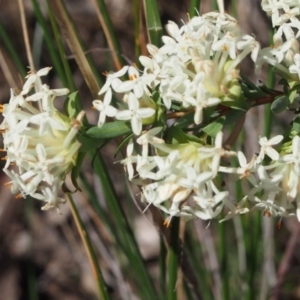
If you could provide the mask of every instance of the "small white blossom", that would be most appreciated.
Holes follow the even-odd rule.
[[[117,112],[116,117],[119,120],[130,120],[131,122],[131,126],[134,133],[134,134],[138,135],[141,133],[142,129],[142,119],[148,118],[154,115],[156,111],[152,108],[140,108],[139,102],[135,95],[132,93],[130,93],[128,99],[128,110],[121,111]]]
[[[294,64],[289,67],[289,72],[292,74],[297,74],[300,81],[300,55],[298,52],[296,55],[295,53],[294,60]]]
[[[113,73],[106,73],[105,75],[107,76],[105,84],[103,86],[99,92],[99,96],[100,95],[104,93],[111,87],[112,87],[112,89],[117,91],[117,90],[119,86],[122,82],[120,79],[127,71],[129,67],[128,66],[124,66],[122,69],[117,72]]]
[[[279,155],[277,151],[273,148],[273,146],[278,144],[282,141],[283,137],[282,135],[278,135],[268,140],[266,137],[262,137],[259,139],[259,143],[261,147],[260,153],[259,154],[257,158],[257,162],[258,164],[264,159],[265,155],[269,156],[271,159],[275,161],[279,159]]]
[[[100,112],[98,123],[98,128],[102,127],[105,122],[106,118],[106,116],[110,117],[114,117],[116,115],[117,111],[117,109],[111,105],[110,105],[112,97],[112,93],[111,88],[108,88],[108,89],[105,94],[103,102],[100,100],[94,100],[93,103],[93,107]]]

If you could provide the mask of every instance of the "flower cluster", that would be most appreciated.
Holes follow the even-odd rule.
[[[298,18],[300,14],[300,8],[299,1],[275,0],[262,0],[262,6],[263,10],[272,17],[272,23],[276,31],[273,37],[273,46],[262,49],[258,61],[258,67],[265,62],[275,67],[277,71],[281,76],[289,81],[292,87],[294,81],[299,82],[300,78],[300,57],[299,46],[300,26],[300,22]]]
[[[126,66],[116,73],[107,74],[107,81],[98,94],[105,93],[104,100],[96,100],[92,103],[96,109],[100,111],[98,126],[103,126],[106,116],[115,117],[119,120],[131,120],[132,131],[137,135],[141,134],[143,124],[150,124],[159,104],[154,102],[152,95],[154,90],[158,91],[161,99],[163,108],[169,110],[175,105],[186,111],[195,110],[194,119],[195,124],[200,124],[203,119],[203,110],[208,107],[214,107],[220,103],[227,105],[237,105],[241,94],[241,90],[239,82],[239,66],[242,60],[250,53],[253,60],[256,61],[260,47],[253,37],[248,35],[242,36],[236,20],[231,16],[214,12],[192,18],[189,22],[180,28],[173,22],[169,22],[166,29],[170,35],[162,38],[164,45],[159,48],[151,44],[147,48],[152,57],[140,56],[140,62],[144,68],[142,72],[132,66]],[[112,97],[111,89],[117,93],[124,93],[123,101],[128,105],[128,110],[117,110],[110,105]],[[129,80],[121,81],[121,77],[128,74]]]
[[[35,73],[30,73],[20,93],[11,90],[11,97],[8,104],[1,105],[1,111],[4,119],[0,127],[3,137],[3,142],[4,146],[3,150],[7,152],[6,161],[4,172],[12,179],[9,183],[12,193],[17,194],[17,197],[25,197],[28,195],[47,203],[41,208],[44,210],[54,207],[59,211],[59,204],[64,202],[64,199],[60,198],[59,194],[66,175],[74,165],[76,157],[80,144],[75,137],[81,125],[81,120],[84,114],[80,113],[76,120],[71,120],[66,116],[61,114],[54,106],[54,101],[57,96],[62,96],[69,93],[69,89],[50,89],[46,84],[42,84],[41,77],[47,75],[51,68],[45,68]]]
[[[300,222],[300,196],[298,196],[300,172],[300,140],[296,125],[285,137],[278,135],[268,140],[265,136],[259,138],[260,152],[247,162],[244,153],[223,149],[223,129],[226,112],[233,112],[233,117],[248,110],[258,97],[276,100],[277,95],[289,98],[288,104],[278,98],[287,107],[297,95],[296,87],[300,80],[300,69],[299,36],[300,22],[297,17],[300,13],[299,1],[287,0],[262,0],[262,7],[272,18],[273,25],[276,29],[274,36],[274,46],[260,49],[260,44],[251,35],[242,35],[236,20],[227,14],[214,12],[194,17],[180,27],[170,21],[166,27],[169,35],[162,38],[163,46],[147,45],[150,56],[141,56],[139,60],[143,69],[139,70],[136,66],[125,66],[116,73],[106,73],[107,79],[99,94],[103,99],[93,100],[93,108],[99,111],[98,125],[91,128],[101,141],[109,136],[108,118],[116,118],[114,131],[120,123],[124,126],[120,134],[129,133],[126,157],[120,161],[125,166],[129,180],[140,186],[142,199],[147,205],[154,205],[169,215],[167,224],[173,216],[196,217],[207,220],[218,217],[225,207],[228,213],[222,220],[226,220],[236,215],[259,209],[266,215],[284,216],[297,215]],[[66,175],[74,166],[80,144],[76,139],[83,115],[81,111],[75,121],[61,114],[54,106],[54,98],[68,94],[68,89],[51,89],[41,81],[40,77],[48,74],[50,67],[29,75],[20,93],[11,92],[10,102],[1,107],[4,119],[0,127],[3,133],[4,149],[7,153],[4,171],[12,180],[10,184],[12,192],[24,197],[28,195],[47,202],[43,209],[58,207],[64,200],[58,195]],[[264,62],[270,64],[285,80],[285,87],[282,93],[258,87],[242,79],[240,75],[241,63],[249,55],[258,70]],[[235,202],[230,195],[227,182],[233,179],[241,182],[244,196]],[[84,136],[92,139],[96,136],[89,135],[89,127]],[[237,168],[233,161],[240,163]],[[102,128],[106,135],[101,136]],[[118,135],[113,131],[112,137]]]
[[[180,28],[173,22],[168,22],[167,31],[169,35],[162,38],[163,46],[159,48],[153,45],[146,46],[151,57],[141,56],[139,60],[143,68],[142,72],[133,66],[126,66],[116,73],[107,74],[107,81],[100,91],[100,95],[104,94],[104,100],[94,100],[93,107],[100,111],[98,126],[102,128],[107,116],[122,120],[130,120],[133,136],[128,143],[126,157],[121,161],[126,168],[129,180],[139,185],[142,191],[142,200],[148,205],[154,205],[170,216],[166,223],[174,216],[182,216],[188,218],[198,217],[207,220],[219,216],[225,206],[229,212],[223,220],[257,209],[262,210],[264,215],[287,216],[297,214],[300,221],[298,190],[300,169],[297,157],[300,150],[299,139],[297,135],[278,152],[274,147],[282,141],[283,136],[276,136],[269,140],[263,137],[258,140],[262,150],[248,162],[242,152],[226,151],[222,146],[223,132],[217,132],[212,143],[204,132],[198,131],[198,136],[188,137],[172,142],[169,136],[174,123],[166,121],[168,113],[175,116],[178,111],[184,114],[193,112],[193,121],[187,124],[192,129],[206,120],[205,112],[218,111],[218,105],[241,109],[243,96],[240,81],[240,63],[249,54],[257,67],[267,61],[281,70],[284,66],[289,78],[294,77],[294,53],[298,46],[292,27],[296,28],[294,15],[298,14],[294,1],[263,1],[262,6],[267,12],[271,11],[274,26],[279,26],[276,38],[276,47],[261,50],[258,42],[251,36],[241,34],[237,21],[227,14],[214,12],[192,18]],[[227,189],[226,180],[240,180],[245,196],[234,203]],[[112,106],[112,91],[123,95],[123,103],[118,107]],[[228,161],[232,157],[237,157],[240,167],[231,167]],[[288,42],[282,43],[279,56],[278,40],[283,34]],[[282,10],[286,13],[295,11],[290,18],[279,14]],[[157,124],[150,129],[142,131],[142,125]],[[121,80],[127,73],[129,80]],[[165,115],[164,119],[160,119],[160,115]],[[293,62],[287,63],[291,57]]]
[[[193,142],[175,145],[166,144],[164,140],[153,135],[160,133],[161,128],[153,128],[142,135],[137,139],[137,143],[141,148],[139,152],[143,155],[133,153],[133,142],[131,141],[127,148],[127,158],[122,161],[128,171],[128,178],[142,187],[142,199],[149,205],[153,205],[161,209],[170,216],[182,216],[188,219],[198,217],[205,220],[217,217],[225,206],[229,212],[223,220],[227,220],[235,215],[246,213],[252,210],[262,210],[264,215],[283,217],[297,215],[300,222],[300,199],[299,195],[300,189],[300,136],[295,136],[291,143],[282,147],[283,151],[277,152],[273,147],[282,141],[283,136],[276,136],[269,140],[264,137],[259,138],[261,149],[259,155],[255,155],[249,163],[242,152],[227,151],[222,148],[222,132],[218,133],[215,139],[214,145],[204,145]],[[232,181],[240,181],[245,196],[238,201],[233,202],[226,187],[226,180]],[[239,163],[239,167],[231,167],[222,162],[222,158],[237,156]],[[148,154],[148,144],[155,149],[156,156]],[[261,164],[266,156],[272,161],[267,165]],[[219,174],[223,174],[224,181],[220,181]]]

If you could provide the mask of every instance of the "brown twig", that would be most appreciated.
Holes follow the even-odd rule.
[[[243,127],[245,121],[246,115],[247,114],[245,114],[236,122],[234,127],[231,133],[227,139],[224,143],[223,147],[227,150],[230,150],[233,144],[234,144],[238,137]]]
[[[274,300],[281,299],[280,294],[281,287],[284,281],[286,275],[290,267],[290,263],[294,253],[299,239],[300,231],[300,224],[297,224],[297,225],[292,233],[287,244],[286,249],[281,260],[278,271],[277,276],[277,282],[272,292],[272,296],[271,296],[270,300]]]
[[[87,84],[94,98],[96,99],[99,98],[98,93],[100,89],[92,70],[87,59],[79,41],[76,34],[75,29],[72,24],[62,3],[61,0],[50,0],[52,1],[47,1],[49,6],[51,7],[53,11],[62,33],[64,36],[70,49],[74,55],[76,61],[85,81]]]
[[[24,40],[27,56],[27,57],[31,71],[32,72],[34,72],[35,71],[33,58],[32,55],[29,39],[27,27],[26,22],[25,14],[24,5],[22,0],[18,0],[19,9],[20,11],[20,15],[23,33]]]

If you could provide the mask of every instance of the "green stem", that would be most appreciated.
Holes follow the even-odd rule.
[[[22,61],[21,61],[19,53],[17,52],[15,47],[12,43],[11,39],[7,33],[2,23],[0,21],[0,37],[12,59],[16,66],[22,77],[22,78],[25,77],[27,72]]]
[[[169,253],[169,267],[168,271],[169,275],[168,294],[168,300],[176,300],[177,298],[176,285],[177,281],[178,265],[179,251],[178,247],[179,243],[179,232],[180,218],[176,217],[172,217],[171,228],[171,239]]]
[[[189,15],[190,17],[191,18],[195,16],[197,16],[198,12],[200,12],[200,10],[201,0],[191,0],[190,3]]]
[[[218,236],[220,240],[219,254],[220,260],[220,266],[222,282],[222,299],[224,300],[228,300],[230,299],[229,286],[228,261],[227,253],[226,238],[226,230],[225,226],[228,224],[223,222],[223,223],[218,224]]]
[[[143,68],[142,67],[139,61],[139,57],[141,54],[140,32],[141,20],[141,13],[140,15],[141,8],[140,10],[141,5],[141,1],[139,0],[134,0],[134,24],[135,42],[135,59],[136,63],[139,68]]]
[[[48,4],[48,10],[49,16],[54,34],[56,42],[60,56],[62,64],[63,70],[61,71],[63,78],[63,82],[70,88],[71,92],[73,92],[77,90],[69,64],[67,60],[65,52],[63,47],[61,38],[59,33],[59,29],[57,24],[51,7]],[[77,109],[80,110],[80,108]]]
[[[246,297],[246,300],[252,300],[256,299],[257,294],[257,290],[254,284],[254,280],[256,279],[256,272],[257,262],[259,247],[260,234],[261,222],[261,215],[262,214],[258,213],[252,217],[253,223],[249,222],[248,232],[251,237],[251,244],[247,247],[248,253],[248,260],[247,258],[248,264],[248,289]]]
[[[144,0],[144,11],[149,38],[149,42],[152,44],[157,45],[155,46],[160,47],[162,43],[161,39],[162,33],[162,26],[159,13],[157,4],[157,0]]]
[[[76,206],[71,195],[67,193],[67,196],[75,222],[83,243],[94,274],[95,278],[96,279],[99,292],[100,299],[107,300],[111,299],[110,298],[108,294],[106,285],[103,278],[101,270],[99,266],[97,258],[89,236],[82,221]]]
[[[271,104],[267,104],[266,106],[265,104],[265,109],[264,128],[264,135],[268,138],[270,137],[272,124],[272,113],[270,108],[271,106]],[[268,88],[273,88],[275,80],[275,74],[273,71],[273,67],[269,66],[268,71],[268,81],[267,79]],[[273,30],[271,30],[269,34],[270,35],[269,39],[271,43],[273,39]]]
[[[123,245],[126,250],[126,254],[133,267],[137,272],[136,280],[143,288],[139,291],[143,294],[142,299],[155,299],[157,295],[154,288],[149,274],[146,268],[139,249],[133,232],[129,224],[120,202],[118,199],[115,191],[110,177],[102,157],[95,151],[91,151],[90,153],[93,158],[94,156],[94,164],[93,164],[95,172],[99,179],[103,188],[103,191],[105,196],[108,209],[111,213],[114,219],[115,223],[123,239],[122,240]]]
[[[38,300],[37,280],[35,266],[33,265],[34,259],[34,248],[33,239],[32,228],[33,206],[33,200],[30,196],[28,200],[28,201],[25,202],[25,209],[26,223],[28,227],[30,230],[30,259],[26,264],[27,282],[28,292],[28,296],[30,300]]]
[[[166,298],[162,296],[165,295],[166,291],[166,264],[167,250],[164,241],[162,237],[160,237],[160,252],[159,259],[160,277],[160,286],[161,294],[162,292],[161,298]]]

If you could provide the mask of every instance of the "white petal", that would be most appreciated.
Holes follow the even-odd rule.
[[[118,111],[115,117],[117,118],[115,119],[122,120],[130,120],[132,118],[132,114],[131,111],[127,110],[123,111]]]
[[[147,118],[153,116],[155,114],[155,110],[151,108],[142,108],[137,111],[137,112],[140,118]]]
[[[141,133],[142,129],[142,122],[140,118],[134,117],[131,120],[131,125],[133,132],[135,135],[139,135]]]
[[[105,106],[106,105],[107,105],[111,103],[112,96],[112,92],[110,87],[105,94],[103,102]]]

